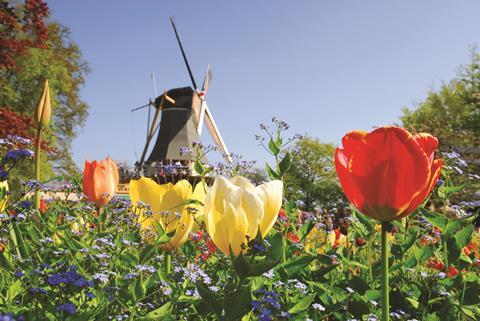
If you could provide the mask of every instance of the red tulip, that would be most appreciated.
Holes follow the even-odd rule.
[[[115,162],[108,157],[100,162],[94,161],[92,162],[86,161],[83,178],[83,192],[89,200],[95,203],[99,207],[105,206],[110,200],[115,193],[119,180],[118,170]]]
[[[335,164],[340,183],[347,198],[359,211],[366,215],[383,222],[387,222],[405,217],[414,211],[425,199],[435,185],[440,174],[442,166],[442,159],[434,159],[434,152],[438,144],[438,140],[429,134],[422,133],[413,135],[404,129],[397,127],[381,127],[369,133],[361,131],[353,131],[345,135],[342,140],[343,149],[337,148],[335,155]]]

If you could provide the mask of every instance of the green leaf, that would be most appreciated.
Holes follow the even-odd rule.
[[[417,309],[419,305],[419,302],[415,299],[410,297],[406,297],[406,300],[411,304],[414,309]]]
[[[275,179],[280,179],[281,177],[280,175],[267,164],[266,165],[266,170],[270,178]]]
[[[292,160],[289,152],[287,152],[282,160],[280,161],[279,166],[280,173],[283,177],[286,174],[290,167],[292,163]]]
[[[445,200],[449,198],[452,194],[456,193],[466,188],[469,184],[468,182],[458,186],[447,186],[443,185],[438,188],[438,193],[439,197]]]
[[[7,293],[7,301],[11,304],[12,304],[16,296],[22,292],[22,284],[21,280],[16,280],[14,283],[9,286]]]
[[[212,291],[202,284],[198,282],[196,286],[200,296],[204,302],[210,309],[210,310],[218,316],[220,316],[222,312],[222,308],[221,304],[215,297]]]
[[[199,174],[201,177],[204,174],[205,170],[205,168],[203,164],[197,159],[194,164],[194,168],[195,172]]]
[[[448,223],[448,218],[447,218],[442,214],[430,211],[424,208],[420,208],[419,211],[432,225],[438,228],[442,231],[444,231],[446,226]]]
[[[433,251],[431,247],[421,247],[415,251],[415,256],[418,263],[421,263],[425,261],[434,255]]]
[[[13,228],[10,232],[14,234],[14,238],[16,241],[16,245],[19,252],[21,258],[30,258],[30,254],[27,248],[27,246],[23,238],[22,232],[20,230],[18,223],[15,222],[11,224]]]
[[[250,287],[248,285],[244,285],[237,289],[236,289],[232,296],[225,298],[225,321],[232,321],[239,320],[251,310],[251,302],[252,300]]]
[[[1,253],[0,254],[0,266],[3,270],[7,271],[11,271],[14,269],[14,265],[10,262],[9,258],[7,258],[5,252]]]
[[[316,296],[316,293],[308,295],[295,304],[295,305],[287,311],[292,314],[293,314],[301,312],[307,309],[309,306],[314,300]]]
[[[141,301],[144,297],[146,293],[146,290],[145,285],[143,281],[143,276],[138,277],[133,283],[129,285],[128,290],[129,295],[131,300],[132,298],[134,302],[136,302]]]
[[[173,306],[171,302],[168,302],[156,309],[149,312],[145,317],[140,319],[142,321],[147,321],[166,320],[164,319],[170,317],[173,310]]]
[[[457,245],[459,249],[461,249],[467,245],[471,240],[474,229],[473,225],[469,225],[464,228],[456,233],[454,237]]]
[[[290,277],[302,271],[304,271],[306,266],[307,266],[317,258],[316,256],[310,256],[306,255],[304,256],[297,256],[287,261],[280,266],[279,269],[283,271],[286,275]]]
[[[145,245],[140,253],[138,260],[140,264],[143,264],[154,255],[155,252],[158,247],[158,246],[157,246],[149,244]],[[133,261],[134,260],[137,258],[133,257]]]
[[[280,150],[278,146],[276,144],[271,138],[268,145],[269,150],[271,151],[273,155],[277,156],[279,154]]]

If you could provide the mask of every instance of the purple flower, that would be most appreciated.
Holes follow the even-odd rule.
[[[0,169],[0,181],[4,181],[7,180],[9,174],[8,171],[6,171],[2,169]]]
[[[17,150],[9,150],[4,157],[5,160],[10,161],[17,161],[24,158],[29,158],[33,156],[35,154],[31,151],[26,149],[21,149]]]
[[[33,202],[27,201],[20,201],[22,202],[18,203],[18,205],[20,208],[27,209],[31,207],[32,203]]]
[[[75,305],[71,303],[67,303],[62,305],[61,305],[56,308],[57,311],[64,311],[71,315],[75,315],[77,311],[77,309]]]
[[[73,270],[70,270],[66,272],[53,274],[48,277],[47,281],[49,285],[54,286],[62,284],[69,284],[74,285],[80,287],[89,287],[93,285],[91,281],[89,281],[83,276],[77,272]]]

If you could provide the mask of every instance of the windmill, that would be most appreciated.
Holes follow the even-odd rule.
[[[216,124],[206,101],[206,96],[212,76],[211,70],[209,65],[205,74],[201,90],[198,88],[179,36],[173,17],[169,17],[192,84],[192,86],[171,89],[164,92],[154,100],[143,106],[133,109],[132,111],[147,107],[149,108],[147,124],[147,138],[140,159],[136,164],[137,174],[155,178],[161,182],[176,180],[180,176],[191,176],[193,156],[187,153],[181,153],[181,148],[191,147],[194,142],[199,142],[204,122],[214,142],[218,147],[227,161],[231,163],[231,157]],[[145,156],[157,130],[158,134],[156,141],[149,156]],[[156,108],[151,123],[150,121],[150,107]],[[177,171],[171,180],[169,174],[173,170]]]

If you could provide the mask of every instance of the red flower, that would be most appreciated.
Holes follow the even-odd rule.
[[[106,159],[98,162],[96,161],[91,162],[87,161],[85,162],[85,166],[82,184],[83,186],[83,192],[91,202],[94,202],[99,207],[105,206],[110,200],[115,193],[119,180],[119,176],[117,167],[114,161],[108,157]]]
[[[433,188],[440,174],[442,163],[441,159],[434,160],[434,152],[438,144],[438,139],[428,134],[418,134],[412,135],[404,129],[397,127],[381,127],[369,133],[361,131],[353,131],[345,135],[342,140],[343,149],[337,148],[335,155],[335,163],[338,177],[347,198],[360,212],[379,221],[386,222],[405,217],[414,211],[424,200]]]
[[[445,269],[445,265],[440,261],[436,258],[430,258],[427,266],[430,268],[433,268],[439,271],[443,271]]]
[[[44,215],[46,213],[47,205],[45,200],[43,199],[40,200],[40,205],[39,209],[42,214]]]
[[[289,240],[294,243],[300,243],[300,239],[299,239],[298,235],[297,235],[292,232],[288,232],[286,236],[288,240]]]
[[[455,267],[453,266],[449,266],[448,270],[447,275],[449,278],[452,278],[459,274],[459,270]]]
[[[356,245],[360,247],[365,245],[366,243],[365,239],[364,239],[360,237],[356,239]]]

